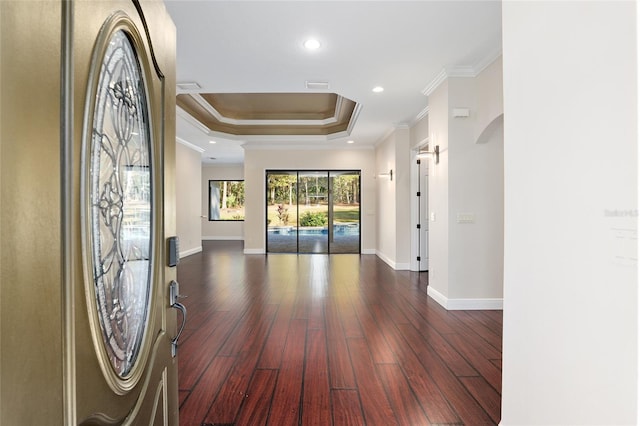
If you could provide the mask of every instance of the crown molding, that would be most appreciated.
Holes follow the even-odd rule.
[[[418,113],[418,114],[414,119],[411,124],[412,126],[414,125],[423,119],[428,115],[429,111],[429,106],[426,106],[423,110]]]
[[[339,94],[336,103],[336,108],[332,117],[320,120],[308,119],[239,119],[229,118],[223,115],[212,105],[208,102],[198,93],[190,93],[190,97],[217,120],[222,123],[237,126],[278,126],[299,125],[306,126],[320,126],[338,123],[337,117],[343,106],[342,98]]]
[[[480,61],[476,63],[473,68],[477,76],[478,75],[499,58],[502,56],[502,49],[498,48],[493,52]]]
[[[351,134],[357,120],[362,109],[362,104],[358,102],[356,102],[356,104],[351,116],[349,123],[346,130],[341,133],[346,133],[346,136],[349,136]]]
[[[176,106],[176,115],[184,120],[189,124],[205,134],[209,135],[212,133],[209,128],[202,123],[196,119],[190,114],[177,105]]]
[[[252,143],[243,145],[242,148],[246,151],[257,151],[266,150],[289,151],[293,150],[308,151],[323,151],[327,150],[340,151],[360,151],[365,150],[370,151],[375,149],[374,146],[368,145],[345,146],[327,145],[319,145],[311,146],[309,145],[273,144]]]
[[[445,69],[442,69],[430,83],[422,90],[422,94],[426,96],[430,96],[440,84],[446,80],[448,76]]]
[[[176,141],[181,144],[191,149],[200,153],[204,153],[205,151],[206,150],[202,148],[180,138],[181,137],[176,137]]]
[[[423,95],[429,96],[448,78],[475,78],[485,69],[502,55],[502,49],[498,48],[473,65],[455,66],[443,68],[436,76],[422,91]]]
[[[470,78],[477,77],[473,66],[455,66],[453,67],[449,67],[444,70],[448,78]]]

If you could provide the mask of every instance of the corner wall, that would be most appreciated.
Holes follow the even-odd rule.
[[[201,205],[200,185],[201,179],[201,154],[181,143],[176,143],[176,211],[177,233],[179,240],[180,258],[202,251],[201,237],[202,233],[201,227],[202,221],[200,217]]]
[[[378,216],[376,224],[378,237],[376,249],[376,254],[386,263],[396,270],[408,270],[410,266],[409,260],[411,244],[410,231],[411,227],[410,176],[411,169],[410,162],[410,133],[408,127],[396,129],[376,147],[376,172],[377,206]],[[387,176],[379,176],[380,173],[388,173],[393,170],[393,179]]]
[[[440,157],[438,165],[431,159],[429,181],[429,207],[430,211],[429,242],[430,283],[427,293],[447,309],[503,309],[503,228],[504,224],[503,205],[504,196],[502,104],[502,59],[498,58],[475,77],[460,77],[450,76],[429,95],[430,150],[439,145]]]
[[[638,155],[637,40],[636,2],[507,2],[503,2],[505,137],[505,280],[502,425],[586,424],[637,425],[638,399],[638,278],[637,267]]]

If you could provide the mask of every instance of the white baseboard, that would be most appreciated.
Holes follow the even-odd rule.
[[[447,309],[447,303],[448,299],[446,297],[436,290],[430,285],[427,288],[427,295],[429,296],[446,309]]]
[[[244,254],[265,254],[265,250],[263,249],[244,249]]]
[[[362,249],[361,252],[361,254],[374,255],[376,255],[376,250],[374,249]]]
[[[450,299],[443,295],[432,287],[428,285],[427,290],[427,294],[433,299],[447,310],[503,310],[503,298],[483,298],[473,299],[469,298],[461,299]]]
[[[240,236],[204,236],[203,235],[202,240],[229,240],[233,241],[238,240],[244,240],[244,237]]]
[[[188,250],[182,251],[179,253],[179,257],[182,258],[198,253],[202,252],[202,246],[200,246]]]
[[[379,251],[376,250],[375,253],[377,256],[395,270],[409,270],[409,263],[398,263],[392,260],[383,253]]]

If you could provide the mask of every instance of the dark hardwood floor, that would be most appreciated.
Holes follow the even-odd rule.
[[[243,255],[241,242],[204,241],[204,252],[181,259],[178,270],[181,293],[189,297],[183,300],[188,309],[188,318],[179,351],[180,424],[184,426],[219,425],[462,425],[496,425],[500,420],[502,321],[502,311],[447,311],[426,295],[428,274],[393,270],[374,255]]]

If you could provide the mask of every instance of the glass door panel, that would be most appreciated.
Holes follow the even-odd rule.
[[[329,203],[328,172],[324,171],[300,171],[298,179],[299,196],[298,205],[298,253],[329,253],[329,248],[328,241]]]
[[[328,171],[266,171],[266,220],[267,224],[266,249],[267,253],[317,253],[321,254],[344,253],[359,254],[361,245],[360,230],[361,213],[360,208],[360,171]]]
[[[332,225],[329,234],[329,253],[360,253],[360,223],[361,219],[360,202],[360,171],[332,171],[329,173],[330,179],[329,215]]]
[[[297,182],[297,172],[293,171],[268,171],[266,174],[266,199],[267,235],[266,239],[267,245],[267,252],[278,253],[298,253],[297,229],[298,227],[297,202],[298,197]]]

